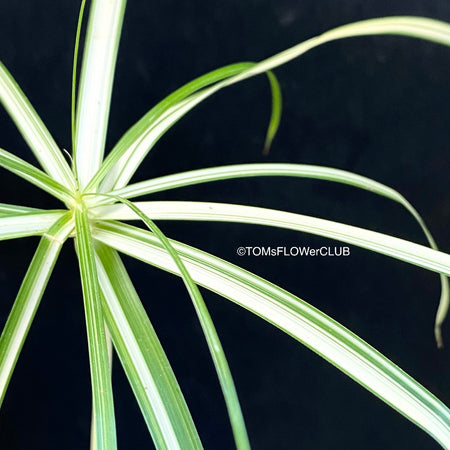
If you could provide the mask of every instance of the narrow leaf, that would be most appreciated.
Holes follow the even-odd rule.
[[[445,448],[450,440],[450,410],[422,386],[381,354],[337,322],[299,298],[255,275],[211,255],[175,241],[170,241],[180,255],[195,282],[240,305],[271,323],[301,342],[341,370],[363,386],[424,430]],[[178,269],[157,238],[148,232],[124,224],[98,223],[95,232],[95,238],[124,253],[178,275]]]
[[[22,91],[4,65],[0,61],[0,101],[3,105],[15,123],[23,137],[28,144],[39,162],[46,172],[58,182],[69,189],[74,189],[75,185],[74,178],[69,166],[63,156],[53,138]]]
[[[170,109],[194,93],[209,85],[242,72],[244,70],[252,66],[252,63],[237,63],[215,70],[193,80],[175,91],[161,101],[151,109],[124,134],[107,157],[99,170],[88,185],[87,190],[93,190],[103,179],[102,186],[102,191],[106,192],[110,190],[114,184],[122,169],[119,159],[126,160],[123,156],[126,151],[133,146],[153,123],[160,117]],[[107,179],[103,180],[104,176],[108,174]]]
[[[438,251],[437,246],[432,235],[428,229],[424,221],[412,205],[397,191],[371,179],[343,170],[320,166],[297,164],[278,164],[243,164],[209,168],[185,172],[161,177],[130,185],[112,192],[112,194],[127,198],[185,186],[214,181],[245,177],[264,176],[288,176],[319,179],[337,182],[360,188],[388,198],[401,204],[411,213],[424,232],[431,247]],[[449,285],[447,277],[440,273],[441,295],[435,322],[435,337],[438,347],[443,347],[441,327],[449,308]]]
[[[144,157],[162,135],[185,114],[204,100],[218,91],[226,87],[252,77],[271,70],[296,58],[318,46],[335,40],[358,36],[390,34],[397,34],[429,40],[446,45],[450,45],[450,25],[439,21],[419,17],[399,16],[361,21],[339,27],[307,40],[276,55],[257,63],[235,75],[224,79],[211,86],[196,92],[166,110],[142,133],[133,130],[134,137],[127,150],[121,149],[116,152],[112,152],[111,157],[102,169],[102,177],[104,171],[112,169],[111,163],[116,164],[116,169],[120,168],[120,180],[116,170],[111,172],[111,176],[115,181],[107,180],[102,190],[107,191],[113,188],[120,188],[126,185]]]
[[[271,117],[266,135],[263,151],[263,155],[268,155],[274,138],[278,130],[281,119],[282,107],[282,98],[281,89],[278,81],[274,74],[270,71],[268,71],[267,74],[270,83],[272,98],[272,102]]]
[[[305,232],[326,237],[362,247],[449,276],[450,272],[450,255],[415,243],[380,233],[341,223],[308,216],[270,209],[230,204],[203,202],[171,202],[136,202],[136,206],[154,220],[191,220],[232,222],[265,225]],[[109,205],[98,208],[98,217],[102,219],[113,219],[118,220],[137,219],[136,214],[123,205]]]
[[[46,211],[35,208],[22,206],[18,205],[14,205],[10,204],[0,203],[0,218],[11,216],[15,216],[26,213],[34,212],[34,213],[38,212],[45,213]]]
[[[389,17],[372,19],[356,22],[341,26],[314,37],[262,61],[255,66],[234,77],[231,78],[220,84],[220,88],[224,87],[265,72],[286,63],[316,47],[332,41],[353,37],[375,35],[400,35],[422,39],[445,45],[450,47],[450,25],[441,21],[421,17],[407,16],[395,16]]]
[[[0,148],[0,166],[10,171],[33,184],[57,198],[66,203],[70,203],[72,198],[70,191],[65,187],[45,173],[16,156]]]
[[[27,335],[59,253],[63,243],[73,229],[73,223],[70,213],[66,213],[56,221],[41,239],[21,286],[0,338],[0,406],[3,401],[8,384]],[[0,226],[0,230],[4,227]]]
[[[160,177],[132,184],[122,188],[112,191],[110,195],[115,195],[125,198],[131,198],[167,190],[209,182],[240,178],[268,176],[310,178],[336,182],[360,188],[391,199],[401,204],[410,210],[411,206],[401,194],[389,187],[370,178],[347,171],[324,166],[282,163],[264,163],[262,164],[242,164],[222,166],[188,171]]]
[[[82,202],[79,208],[75,210],[76,244],[84,301],[91,375],[93,406],[93,431],[92,440],[95,450],[113,450],[117,448],[116,437],[114,409],[107,344],[105,334],[104,321],[102,310],[99,287],[87,212]]]
[[[191,109],[203,99],[202,88],[231,77],[255,65],[255,63],[238,63],[217,69],[202,76],[181,87],[160,102],[131,127],[119,141],[108,156],[100,169],[88,185],[88,189],[95,188],[104,177],[101,187],[102,192],[106,192],[115,187],[126,185],[141,162],[157,141],[167,130]],[[272,96],[272,111],[266,136],[265,147],[270,145],[278,129],[281,116],[281,91],[277,79],[273,73],[267,72],[268,78],[270,83]]]
[[[202,446],[189,411],[165,353],[141,303],[123,264],[115,251],[97,242],[96,248],[98,275],[103,295],[103,309],[108,327],[111,333],[115,347],[155,444],[158,449],[166,449],[184,448],[201,449]]]
[[[18,214],[0,217],[0,240],[14,239],[29,236],[42,235],[46,234],[50,227],[58,221],[64,213],[64,211],[50,211],[42,212],[38,210],[38,212],[21,212]]]
[[[209,351],[212,357],[226,403],[236,445],[238,450],[249,450],[250,446],[244,420],[235,386],[225,354],[213,322],[206,305],[197,286],[177,253],[173,248],[167,238],[156,225],[153,221],[146,216],[141,210],[132,203],[124,199],[119,199],[127,207],[137,215],[158,238],[177,266],[195,308],[196,313],[199,320],[208,345]]]
[[[115,66],[124,13],[126,0],[93,0],[91,4],[88,28],[85,44],[77,107],[76,135],[75,144],[75,161],[80,188],[84,188],[100,166],[103,158]]]
[[[86,0],[82,0],[80,7],[78,18],[74,49],[73,57],[72,76],[71,104],[71,125],[72,147],[72,151],[75,147],[75,142],[76,128],[75,124],[76,120],[76,93],[78,61],[79,48],[81,32],[85,7],[86,5]],[[75,173],[77,168],[74,168]]]

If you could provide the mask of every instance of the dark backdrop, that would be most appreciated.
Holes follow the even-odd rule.
[[[284,94],[283,122],[269,157],[260,154],[270,106],[269,89],[263,76],[217,94],[181,121],[157,144],[135,179],[215,165],[265,161],[320,164],[350,170],[375,179],[400,191],[423,214],[442,250],[450,251],[448,227],[450,209],[448,131],[450,102],[448,48],[402,37],[363,37],[328,44],[277,70]],[[108,148],[151,106],[180,85],[216,67],[238,61],[259,60],[332,27],[359,19],[398,14],[420,15],[450,20],[450,4],[444,0],[384,1],[334,0],[160,1],[129,0],[127,9],[112,106]],[[159,225],[169,235],[227,259],[279,284],[337,319],[388,356],[444,401],[449,402],[449,350],[436,350],[432,330],[439,294],[438,275],[352,246],[349,258],[237,257],[237,246],[336,245],[328,239],[256,226],[166,222]],[[254,449],[438,449],[431,438],[306,348],[260,319],[217,296],[203,292],[227,352]],[[1,449],[88,449],[90,414],[89,377],[81,296],[73,247],[70,242],[62,253],[17,366],[0,415]],[[23,0],[17,3],[0,1],[0,57],[25,91],[62,148],[70,149],[70,85],[72,52],[78,1]],[[125,258],[129,270],[175,370],[206,448],[220,450],[234,447],[220,391],[192,306],[180,280]],[[273,178],[232,181],[170,191],[152,198],[223,201],[277,208],[342,221],[422,243],[426,242],[417,224],[398,204],[358,190],[321,181]],[[4,323],[38,240],[33,238],[0,245],[0,323]],[[147,432],[124,376],[116,360],[114,376],[119,442],[122,449],[151,448]],[[2,170],[0,201],[51,208],[58,205],[49,197]],[[2,109],[0,113],[0,146],[33,162],[33,157]],[[450,343],[449,326],[443,334]]]

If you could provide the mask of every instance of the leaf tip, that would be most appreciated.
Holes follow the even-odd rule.
[[[262,152],[263,157],[264,156],[268,156],[270,152],[272,144],[273,138],[274,137],[267,136],[265,140]]]
[[[434,331],[436,343],[438,349],[443,349],[444,347],[444,346],[441,329],[440,325],[436,325]]]

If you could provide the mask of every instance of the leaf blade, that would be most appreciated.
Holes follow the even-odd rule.
[[[34,212],[34,213],[39,211],[41,212],[45,212],[45,210],[40,210],[36,208],[21,206],[22,205],[17,205],[2,203],[0,203],[0,218],[6,217],[9,216],[14,216],[26,213]]]
[[[72,199],[71,192],[66,187],[55,180],[45,173],[20,158],[5,150],[0,148],[0,166],[19,176],[62,201],[66,203],[70,203]]]
[[[80,208],[75,209],[76,249],[77,251],[84,303],[91,374],[93,413],[92,440],[95,450],[113,450],[117,448],[114,409],[107,343],[105,333],[104,322],[100,297],[100,293],[90,231],[90,227],[86,209],[81,202]]]
[[[208,309],[199,290],[179,256],[172,246],[169,240],[149,217],[144,214],[135,204],[124,199],[119,199],[125,206],[131,209],[146,225],[158,238],[180,271],[181,277],[190,296],[207,343],[210,354],[212,358],[219,381],[225,401],[232,428],[236,446],[238,450],[250,450],[250,446],[246,428],[241,408],[236,389],[226,356]]]
[[[157,448],[180,448],[184,445],[194,449],[201,449],[202,446],[189,411],[165,353],[132,284],[120,258],[115,251],[97,242],[96,246],[97,264],[100,283],[104,294],[103,309],[116,349]]]
[[[115,146],[96,175],[89,184],[88,188],[92,189],[102,180],[101,191],[106,192],[114,188],[126,185],[143,159],[157,141],[165,132],[191,109],[203,100],[204,94],[202,88],[237,74],[246,69],[252,67],[256,63],[236,63],[210,72],[190,82],[178,89],[160,102],[140,119],[137,123],[130,128]],[[280,86],[274,74],[269,71],[267,75],[270,83],[272,98],[272,110],[266,135],[264,148],[267,152],[280,124],[282,106]]]
[[[270,71],[268,71],[267,74],[269,81],[271,90],[272,106],[271,111],[271,115],[268,128],[266,134],[263,150],[263,155],[268,155],[273,141],[277,133],[280,124],[282,111],[282,97],[281,88],[279,83],[275,75]]]
[[[71,128],[72,150],[75,148],[76,120],[76,100],[77,80],[78,60],[80,39],[85,7],[86,5],[86,0],[82,0],[80,6],[78,17],[74,48],[73,56],[72,71],[72,78],[71,101]],[[74,168],[75,172],[77,170]]]
[[[0,217],[0,240],[14,239],[31,236],[46,234],[48,230],[64,213],[64,211],[50,211],[42,212],[38,210],[37,212],[24,212],[17,215],[9,215],[4,217]]]
[[[177,250],[197,283],[240,305],[281,329],[313,350],[424,430],[438,442],[445,447],[450,438],[450,410],[422,386],[390,361],[351,332],[309,304],[267,281],[225,261],[189,246],[171,241]],[[178,275],[177,269],[157,239],[148,232],[123,224],[100,223],[95,230],[96,239],[124,253]]]
[[[126,185],[148,151],[165,132],[185,114],[204,100],[225,87],[271,70],[296,58],[316,47],[335,40],[359,36],[390,34],[396,34],[428,40],[450,46],[450,25],[436,20],[410,16],[389,17],[356,22],[339,27],[312,38],[251,66],[232,76],[194,93],[177,104],[173,104],[170,111],[165,109],[163,116],[149,126],[144,132],[140,132],[138,138],[126,143],[130,146],[128,150],[121,149],[119,159],[122,168],[120,178],[112,171],[113,182],[108,181],[105,189],[120,188]],[[110,166],[105,166],[102,170],[113,170]],[[117,159],[114,163],[118,163]]]
[[[388,198],[400,204],[408,210],[422,229],[431,247],[438,250],[438,246],[421,216],[413,206],[397,191],[372,179],[347,171],[328,167],[299,164],[293,164],[268,163],[264,164],[245,164],[225,166],[196,170],[160,177],[129,185],[125,187],[112,192],[112,194],[128,198],[196,184],[236,178],[260,176],[286,176],[312,178],[342,183],[363,189]],[[440,273],[441,294],[435,320],[435,339],[439,348],[443,347],[441,327],[448,313],[450,300],[448,279]]]
[[[165,220],[219,221],[265,225],[300,231],[322,236],[355,245],[449,276],[450,272],[450,255],[433,249],[398,238],[358,227],[309,216],[270,209],[240,205],[206,202],[187,202],[169,201],[167,202],[136,202],[136,206],[154,219]],[[98,208],[98,217],[102,219],[112,219],[125,220],[136,219],[135,213],[120,205],[109,205]]]
[[[63,243],[73,228],[71,214],[61,215],[40,242],[20,288],[0,338],[0,406],[3,401],[7,387],[21,350],[35,315]]]
[[[43,168],[52,177],[58,182],[69,189],[74,189],[75,185],[74,178],[69,166],[63,156],[53,138],[36,112],[27,98],[4,65],[0,61],[0,101],[7,111]]]
[[[80,80],[77,107],[75,147],[75,160],[78,181],[82,190],[88,183],[99,167],[103,158],[106,136],[115,66],[125,7],[127,0],[94,0],[91,5]]]

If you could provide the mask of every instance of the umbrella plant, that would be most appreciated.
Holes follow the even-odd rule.
[[[446,276],[450,275],[450,255],[440,251],[419,213],[399,192],[372,179],[344,170],[313,165],[281,163],[241,164],[201,169],[133,182],[133,176],[157,141],[189,111],[220,90],[261,73],[268,77],[272,98],[272,111],[264,148],[267,153],[278,129],[281,113],[281,91],[273,69],[331,41],[358,36],[393,34],[428,40],[445,46],[450,46],[450,25],[431,19],[403,16],[372,19],[340,26],[257,63],[235,63],[210,72],[176,90],[153,107],[123,135],[111,149],[106,149],[106,137],[116,60],[126,0],[93,0],[90,7],[80,78],[78,84],[77,61],[84,6],[82,2],[74,55],[72,110],[72,149],[70,153],[59,147],[31,104],[6,67],[0,63],[0,100],[39,163],[38,167],[1,148],[0,165],[61,201],[60,209],[47,210],[27,205],[0,204],[0,238],[7,240],[40,235],[40,241],[0,337],[0,400],[3,400],[16,363],[63,244],[74,240],[82,287],[92,388],[91,449],[113,449],[117,447],[111,366],[112,353],[117,353],[156,448],[202,448],[201,439],[168,359],[122,261],[123,254],[181,277],[199,320],[223,394],[237,449],[251,448],[237,393],[225,353],[199,287],[210,290],[264,319],[314,351],[424,430],[445,448],[450,443],[450,411],[442,402],[388,359],[346,328],[302,299],[271,282],[213,255],[168,237],[159,221],[213,221],[252,224],[283,228],[330,238],[389,256],[440,274],[442,294],[435,327],[437,344],[442,346],[441,325],[448,309],[448,286]],[[428,242],[429,247],[389,235],[321,218],[247,205],[196,201],[137,201],[140,197],[184,186],[240,178],[273,176],[321,179],[369,191],[392,200],[408,211],[420,226]]]

